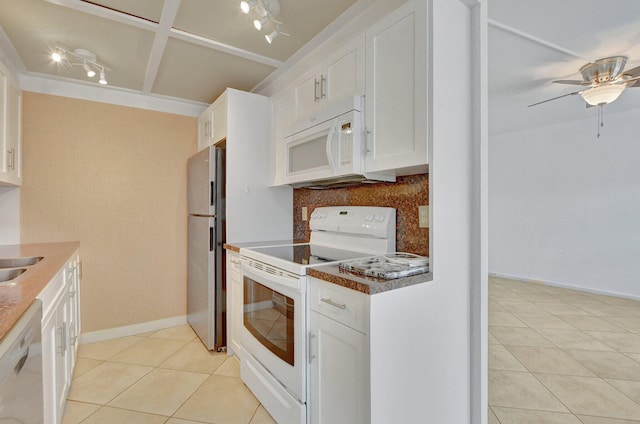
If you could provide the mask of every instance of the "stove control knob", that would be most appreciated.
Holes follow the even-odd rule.
[[[380,223],[381,223],[384,221],[385,217],[382,215],[377,215],[376,217],[376,221]]]
[[[372,214],[367,214],[369,215],[366,215],[365,219],[368,223],[369,222],[373,221],[374,217]]]

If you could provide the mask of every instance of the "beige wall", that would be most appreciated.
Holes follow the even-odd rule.
[[[81,242],[84,277],[82,283],[82,317],[83,333],[178,316],[186,314],[186,159],[195,152],[197,127],[195,118],[54,96],[25,92],[23,102],[23,185],[21,191],[21,237],[23,243],[76,240]]]

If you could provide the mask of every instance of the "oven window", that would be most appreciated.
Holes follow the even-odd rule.
[[[263,345],[273,353],[291,365],[294,366],[294,300],[255,281],[245,276],[244,281],[244,327]]]

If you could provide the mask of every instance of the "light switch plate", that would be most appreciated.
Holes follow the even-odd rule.
[[[429,206],[427,205],[425,206],[420,206],[418,207],[419,219],[419,228],[429,228]]]
[[[308,219],[308,212],[307,207],[302,207],[302,221],[307,221]]]

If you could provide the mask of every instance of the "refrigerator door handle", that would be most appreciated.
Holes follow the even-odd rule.
[[[215,202],[216,194],[216,188],[213,180],[210,183],[210,206],[214,206]]]
[[[215,248],[215,244],[214,229],[213,227],[210,227],[209,242],[209,251],[212,252],[213,252]]]

